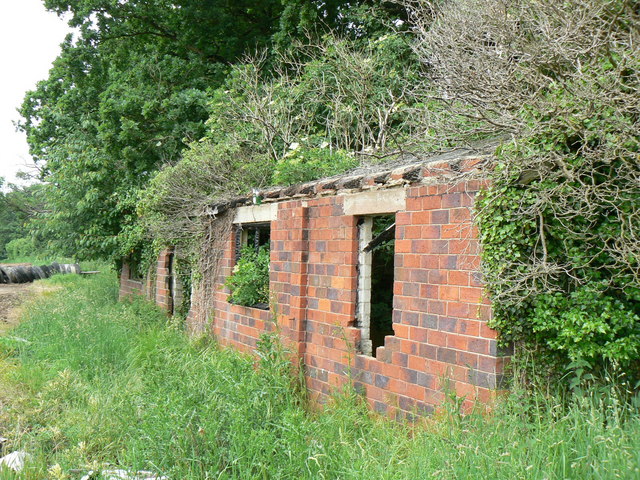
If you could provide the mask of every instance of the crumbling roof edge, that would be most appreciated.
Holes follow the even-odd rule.
[[[460,148],[425,158],[411,154],[412,161],[406,162],[399,161],[367,167],[359,167],[349,172],[334,176],[288,186],[282,186],[259,189],[252,195],[240,196],[213,204],[203,213],[207,215],[216,215],[228,209],[259,203],[272,203],[293,199],[310,198],[400,187],[412,184],[440,184],[463,178],[485,178],[486,164],[493,159],[493,153],[496,144],[492,143],[479,149]],[[408,154],[402,158],[407,159]]]

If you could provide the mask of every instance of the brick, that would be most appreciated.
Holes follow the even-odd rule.
[[[483,289],[478,287],[470,287],[466,288],[461,286],[460,291],[460,299],[467,302],[474,303],[478,303],[482,301],[483,295]]]
[[[480,332],[480,322],[473,320],[462,319],[458,319],[458,323],[456,332],[462,334],[469,336],[479,336]]]
[[[375,375],[375,379],[374,383],[376,387],[382,388],[386,388],[388,385],[390,380],[389,377],[383,375],[377,374],[379,375]]]
[[[483,322],[480,326],[480,333],[479,333],[481,337],[489,339],[496,339],[497,337],[497,332],[494,330],[488,327],[486,323]]]
[[[422,199],[422,207],[426,210],[436,210],[442,208],[442,197],[440,196],[429,196]]]
[[[413,228],[419,229],[420,232],[418,237],[411,237],[411,238],[434,239],[439,239],[443,236],[443,232],[441,229],[447,226],[433,225],[427,225],[421,227],[417,226]]]
[[[424,254],[420,256],[420,267],[424,269],[435,269],[439,268],[441,261],[442,256],[433,254]]]
[[[464,286],[468,286],[470,278],[469,273],[464,271],[449,271],[447,281],[449,285]]]
[[[437,351],[437,360],[445,363],[452,364],[457,364],[457,351],[447,348],[440,347]]]
[[[440,286],[440,298],[446,300],[459,300],[461,295],[460,293],[461,289],[460,287],[448,286]]]
[[[443,285],[448,285],[448,276],[446,271],[440,270],[429,270],[428,280],[430,284]]]
[[[424,211],[416,212],[411,214],[411,224],[416,225],[428,225],[432,223],[444,223],[442,222],[432,222],[432,212]]]
[[[450,317],[440,317],[438,323],[438,329],[442,331],[451,332],[455,332],[457,328],[457,319]]]
[[[468,337],[460,335],[451,335],[447,337],[447,347],[457,350],[462,351],[467,351],[468,347]]]
[[[470,305],[466,303],[454,302],[447,302],[446,307],[446,312],[448,316],[459,318],[472,318]]]
[[[432,345],[441,346],[447,346],[447,334],[436,330],[430,330],[428,333],[428,343]]]
[[[451,208],[460,207],[462,204],[462,193],[449,193],[451,194],[446,194],[442,196],[442,208]]]
[[[448,224],[449,222],[449,210],[435,210],[429,213],[431,213],[431,220],[430,218],[431,223],[436,224]]]

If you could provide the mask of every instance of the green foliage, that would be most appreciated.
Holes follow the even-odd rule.
[[[229,297],[229,301],[240,305],[250,306],[269,303],[269,275],[270,253],[269,248],[265,246],[261,247],[256,251],[253,247],[247,246],[242,249],[240,258],[234,267],[233,272],[225,281],[225,285],[231,292]]]
[[[297,143],[291,144],[289,151],[282,156],[276,163],[273,175],[273,184],[290,185],[320,178],[327,177],[347,171],[356,167],[358,162],[354,155],[341,151],[332,151],[327,141],[315,146],[301,145]]]
[[[276,60],[260,54],[232,68],[223,86],[211,91],[206,135],[199,140],[192,142],[180,161],[161,170],[142,194],[138,211],[146,228],[164,243],[174,245],[196,265],[201,254],[202,240],[208,237],[206,219],[195,217],[201,212],[208,212],[211,205],[275,184],[293,184],[342,173],[358,165],[363,153],[367,163],[374,163],[414,128],[409,111],[417,104],[405,88],[420,70],[404,37],[399,34],[389,34],[372,38],[361,38],[356,42],[327,34],[317,45],[294,43]]]
[[[0,176],[0,259],[7,257],[8,253],[6,247],[11,241],[20,238],[26,237],[28,233],[27,223],[41,207],[41,198],[42,186],[37,184],[24,187],[20,187],[12,184],[7,185],[6,191],[4,191],[4,179]],[[32,248],[28,255],[35,253]],[[38,246],[42,248],[41,244],[38,240]]]
[[[516,79],[508,88],[484,100],[486,108],[520,124],[518,138],[499,147],[496,166],[491,174],[492,186],[485,192],[478,205],[484,272],[494,308],[493,325],[505,343],[515,343],[519,358],[535,357],[529,377],[546,383],[576,374],[575,364],[597,377],[612,369],[631,381],[640,381],[640,252],[637,239],[640,228],[640,144],[637,88],[640,83],[638,47],[628,25],[637,21],[637,12],[626,2],[602,0],[555,6],[539,1],[535,10],[528,2],[514,2],[509,12],[519,17],[524,28],[512,30],[512,38],[499,47],[516,49],[502,58],[515,59],[501,68],[497,59],[495,75]],[[541,53],[549,49],[555,54],[516,58],[513,52],[527,48]],[[590,28],[567,22],[579,10]],[[485,86],[469,76],[463,79],[467,91]],[[487,20],[487,28],[501,28],[495,18]],[[543,20],[550,27],[544,31],[532,27]],[[560,30],[570,23],[574,33],[561,35]],[[491,51],[476,46],[479,55],[491,55]],[[598,38],[598,47],[591,49],[593,38]],[[505,76],[502,68],[510,69],[514,74]],[[457,28],[460,17],[450,23]]]
[[[162,166],[177,163],[188,144],[204,136],[210,92],[223,85],[231,65],[238,63],[246,53],[272,46],[274,35],[283,44],[315,25],[318,32],[341,25],[349,28],[343,12],[355,2],[304,2],[272,0],[207,1],[185,0],[178,5],[164,0],[139,1],[93,0],[46,0],[44,6],[60,15],[67,15],[70,25],[77,28],[77,34],[66,39],[48,77],[27,93],[21,109],[23,120],[19,126],[27,135],[31,153],[42,169],[47,208],[41,211],[32,227],[37,234],[47,239],[49,247],[65,255],[73,254],[81,258],[109,258],[117,260],[131,250],[141,248],[136,209],[138,194]]]
[[[640,209],[640,193],[629,177],[620,174],[620,170],[637,175],[637,167],[617,145],[622,141],[632,152],[639,149],[638,141],[622,133],[628,120],[621,115],[614,121],[605,120],[611,115],[604,104],[599,112],[594,114],[572,133],[548,120],[535,136],[502,148],[493,186],[485,192],[478,205],[484,267],[489,290],[495,299],[492,326],[500,333],[503,343],[515,342],[522,352],[535,352],[537,374],[558,378],[577,361],[583,361],[598,375],[608,368],[620,369],[633,379],[638,379],[638,360],[640,352],[640,285],[637,278],[637,259],[627,250],[630,257],[617,259],[614,246],[623,244],[626,231],[639,231],[638,213]],[[518,182],[527,175],[513,165],[527,165],[526,159],[535,156],[543,157],[549,152],[561,157],[566,170],[525,184]],[[620,151],[620,157],[607,162],[590,159],[587,144],[596,141],[595,152]],[[572,104],[578,118],[581,103]],[[567,94],[558,101],[573,101]],[[576,152],[576,142],[582,144]]]
[[[34,256],[38,253],[36,249],[35,243],[31,237],[23,237],[21,238],[17,238],[12,240],[6,244],[6,251],[9,258],[14,259],[27,257]]]
[[[523,395],[520,391],[499,402],[491,413],[462,415],[454,408],[444,408],[442,413],[410,425],[374,416],[351,389],[336,394],[324,410],[310,412],[300,394],[300,386],[292,377],[288,354],[274,334],[263,336],[258,345],[258,360],[208,342],[192,342],[168,326],[165,318],[153,305],[140,301],[118,304],[116,279],[111,273],[88,278],[61,276],[45,281],[62,287],[30,305],[20,326],[0,341],[0,425],[9,438],[8,449],[29,451],[34,457],[18,478],[56,478],[46,471],[56,463],[65,474],[72,469],[95,470],[107,464],[130,470],[146,469],[177,479],[314,479],[323,478],[370,479],[468,478],[508,480],[516,478],[581,479],[634,478],[640,473],[640,417],[634,408],[621,404],[615,390],[599,391],[597,395],[577,397],[565,403],[553,397]]]

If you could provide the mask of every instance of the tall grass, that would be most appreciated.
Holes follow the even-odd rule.
[[[640,420],[636,412],[613,402],[585,396],[561,404],[550,397],[515,395],[498,404],[491,415],[459,415],[453,407],[439,415],[409,425],[396,423],[370,414],[356,394],[347,389],[320,413],[309,412],[280,346],[272,336],[261,341],[260,360],[219,348],[209,340],[190,341],[152,306],[143,302],[117,303],[117,288],[113,274],[102,274],[90,279],[64,275],[48,280],[64,288],[30,305],[20,326],[0,343],[0,385],[10,386],[14,397],[5,399],[0,391],[0,434],[11,438],[11,449],[23,448],[34,456],[22,479],[63,478],[73,469],[88,470],[107,464],[134,470],[145,469],[163,473],[173,479],[405,479],[440,478],[537,479],[640,478]]]

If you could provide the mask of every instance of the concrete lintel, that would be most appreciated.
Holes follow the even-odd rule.
[[[406,209],[406,189],[402,188],[392,188],[394,189],[376,190],[344,195],[344,213],[347,215],[369,215],[391,213]]]
[[[236,210],[236,214],[233,222],[237,224],[246,223],[270,222],[277,219],[278,203],[248,206],[238,207]]]

